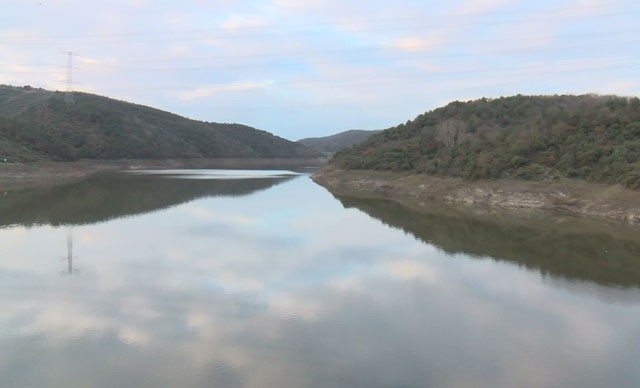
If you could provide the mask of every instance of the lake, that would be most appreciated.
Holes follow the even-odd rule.
[[[0,387],[43,387],[489,387],[637,387],[640,380],[640,228],[602,221],[535,213],[515,215],[484,209],[335,196],[311,181],[305,172],[224,170],[171,170],[101,175],[58,186],[0,192]]]

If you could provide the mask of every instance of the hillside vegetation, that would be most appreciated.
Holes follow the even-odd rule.
[[[0,158],[21,161],[44,160],[113,159],[149,159],[223,157],[277,157],[284,158],[321,156],[317,152],[308,149],[302,145],[244,125],[208,123],[187,119],[180,116],[152,108],[85,93],[73,93],[73,101],[69,101],[64,93],[26,87],[16,87],[0,85]]]
[[[402,171],[476,179],[513,178],[529,180],[556,180],[563,177],[584,179],[588,181],[612,184],[618,183],[636,190],[640,189],[640,98],[589,95],[573,96],[519,96],[456,102],[420,115],[413,120],[386,130],[355,146],[337,153],[331,163],[342,168]]]
[[[342,132],[330,136],[309,138],[298,140],[298,142],[309,148],[326,154],[331,155],[342,149],[362,142],[366,140],[371,136],[382,131],[376,130],[350,130]]]

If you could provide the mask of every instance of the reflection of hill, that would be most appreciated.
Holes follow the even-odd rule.
[[[402,229],[420,239],[449,253],[461,253],[477,256],[489,256],[498,260],[513,262],[528,268],[539,270],[542,274],[569,279],[592,281],[602,285],[629,287],[640,287],[640,230],[636,227],[613,224],[604,225],[581,219],[538,217],[521,218],[463,214],[454,210],[413,206],[409,208],[392,201],[373,199],[359,199],[344,197],[340,198],[343,206],[357,208],[391,226]]]
[[[231,179],[172,179],[149,175],[104,174],[92,177],[85,180],[55,187],[10,191],[0,199],[0,226],[45,224],[58,225],[88,224],[148,212],[173,206],[203,197],[216,196],[237,196],[246,195],[286,181],[291,178]]]

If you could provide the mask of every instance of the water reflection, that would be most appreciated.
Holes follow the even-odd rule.
[[[81,270],[73,276],[62,276],[67,250],[67,228],[47,225],[4,227],[0,233],[0,385],[14,388],[33,387],[284,387],[546,387],[631,386],[640,379],[637,360],[640,356],[639,305],[612,303],[549,284],[536,271],[501,260],[482,260],[459,252],[452,255],[354,209],[346,209],[322,188],[302,176],[245,196],[206,196],[158,211],[98,223],[73,226],[72,257]]]
[[[70,225],[89,224],[153,211],[173,206],[199,198],[221,196],[240,196],[250,194],[284,182],[296,175],[280,171],[257,171],[251,174],[246,171],[220,173],[216,170],[200,170],[197,174],[189,171],[157,170],[146,173],[141,171],[134,174],[105,174],[94,176],[88,179],[58,186],[8,191],[0,200],[0,227],[15,225]],[[220,174],[225,178],[220,180]]]
[[[74,270],[73,260],[74,256],[73,251],[73,228],[72,230],[71,228],[67,230],[67,272],[69,275],[73,274]]]
[[[390,200],[338,197],[346,208],[356,208],[385,223],[410,233],[419,239],[452,254],[464,254],[513,262],[530,269],[535,269],[548,276],[593,282],[606,286],[629,287],[640,287],[640,228],[633,226],[541,213],[519,214],[521,215],[488,213],[473,214],[468,207],[463,212],[441,204],[413,203],[402,204]]]

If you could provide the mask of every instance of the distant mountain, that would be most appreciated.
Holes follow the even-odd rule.
[[[156,109],[86,93],[73,92],[70,100],[64,92],[55,92],[28,87],[16,87],[0,85],[0,157],[19,161],[44,160],[113,159],[154,159],[218,157],[285,158],[317,157],[322,155],[302,145],[244,125],[211,123],[192,120]]]
[[[331,163],[344,169],[359,169],[401,171],[471,179],[513,178],[527,180],[556,180],[563,177],[583,179],[592,182],[623,185],[633,189],[640,189],[640,99],[635,97],[601,96],[595,95],[517,96],[494,99],[482,99],[465,102],[453,102],[445,106],[420,115],[411,121],[385,130],[362,143],[336,153]]]
[[[311,149],[327,154],[333,154],[342,149],[367,140],[370,136],[382,131],[376,130],[349,130],[340,133],[325,137],[306,138],[297,141],[300,143]]]

